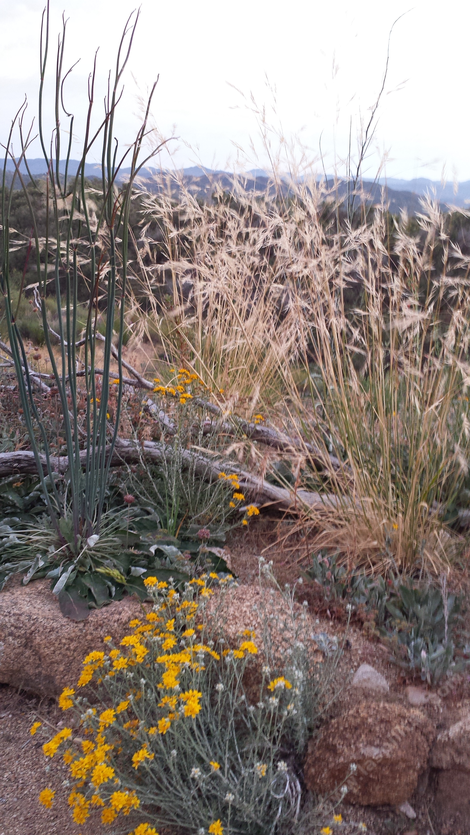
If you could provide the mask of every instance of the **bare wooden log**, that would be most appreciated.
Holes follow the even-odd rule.
[[[189,450],[179,450],[177,454],[185,468],[193,468],[197,476],[211,482],[217,480],[226,467],[229,472],[237,475],[241,488],[251,501],[261,504],[270,504],[285,510],[299,511],[303,508],[338,507],[342,500],[332,494],[321,494],[303,490],[293,490],[270,484],[263,479],[248,472],[229,462],[215,461],[197,452]],[[173,448],[163,443],[146,441],[142,444],[127,440],[118,440],[111,458],[111,466],[139,463],[143,461],[157,463],[170,462],[175,455]],[[0,476],[32,474],[37,472],[34,454],[30,451],[19,451],[0,454]],[[68,470],[68,456],[50,456],[52,470],[62,475]],[[81,462],[85,467],[87,450],[81,450],[80,455]],[[45,455],[40,457],[44,473],[47,474]]]

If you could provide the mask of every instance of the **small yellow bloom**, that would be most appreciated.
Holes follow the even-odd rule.
[[[171,726],[171,722],[167,717],[160,719],[158,723],[158,732],[163,735],[166,734],[166,733]]]
[[[213,822],[209,827],[208,832],[212,835],[223,835],[223,827],[219,818],[218,820]]]
[[[39,727],[41,727],[41,722],[38,721],[34,723],[30,729],[30,733],[33,737],[36,733]]]
[[[274,691],[276,689],[291,689],[293,685],[282,676],[277,678],[276,678],[271,681],[268,686],[268,690]]]
[[[58,702],[61,709],[65,711],[73,706],[73,700],[69,697],[75,694],[75,690],[72,688],[65,688],[59,698]]]
[[[340,814],[336,815],[334,815],[333,819],[335,823],[342,823],[342,815]]]
[[[106,654],[102,651],[93,651],[87,655],[83,662],[83,666],[88,664],[93,663],[103,662]]]
[[[92,680],[94,671],[93,667],[87,666],[82,672],[78,681],[78,686],[82,687],[89,683]]]
[[[133,766],[136,770],[140,764],[146,759],[154,759],[154,754],[149,752],[147,746],[145,745],[135,753],[132,758]]]
[[[244,641],[240,646],[240,650],[248,652],[250,654],[256,654],[258,653],[258,649],[254,643],[253,641]]]
[[[214,761],[210,761],[210,764],[214,772],[220,769],[220,765],[218,762]]]
[[[72,735],[72,731],[68,728],[64,728],[57,734],[47,743],[42,746],[44,754],[49,757],[53,757],[57,751],[61,743]]]
[[[124,657],[123,656],[116,658],[113,662],[113,668],[116,670],[122,669],[126,669],[128,666],[128,660]]]
[[[53,800],[55,795],[55,791],[53,791],[49,788],[44,788],[39,795],[39,802],[43,805],[48,809],[52,807]]]
[[[158,835],[157,831],[147,823],[141,823],[134,831],[134,833],[129,833],[129,835]]]
[[[144,585],[147,587],[152,587],[158,584],[158,581],[157,577],[152,576],[144,579]]]
[[[89,805],[90,804],[86,803],[82,805],[76,805],[73,812],[73,819],[75,823],[79,824],[83,824],[89,816],[89,812],[88,809]]]
[[[113,822],[117,816],[118,813],[112,808],[107,808],[102,810],[101,816],[101,820],[103,824],[109,824]]]
[[[126,701],[122,701],[117,705],[116,710],[117,715],[127,709],[130,703],[129,700],[124,700]]]
[[[265,764],[258,763],[255,767],[257,773],[260,778],[264,778],[266,775],[267,769],[267,765]]]
[[[116,715],[114,709],[107,709],[100,714],[99,718],[100,724],[104,727],[111,725],[115,722]]]
[[[321,829],[321,835],[332,835],[332,831],[330,827],[328,826]]]
[[[104,802],[102,798],[98,794],[94,794],[91,798],[90,802],[92,806],[100,807],[104,806]]]
[[[93,769],[91,781],[95,787],[99,787],[103,783],[107,782],[113,777],[115,773],[113,768],[103,763],[100,763]]]
[[[243,493],[235,492],[233,495],[233,499],[237,501],[242,501],[246,498],[245,497]]]

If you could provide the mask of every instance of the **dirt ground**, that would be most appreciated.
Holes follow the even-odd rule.
[[[29,730],[34,721],[40,721],[53,735],[63,722],[63,714],[54,701],[45,700],[0,684],[0,835],[98,835],[115,832],[131,832],[133,822],[129,817],[125,830],[102,826],[98,813],[80,827],[73,823],[67,801],[70,790],[67,779],[68,771],[59,758],[46,759],[40,749],[45,740],[39,732],[32,737]],[[242,583],[252,583],[258,575],[258,555],[272,561],[279,583],[295,581],[300,574],[308,549],[308,543],[301,536],[284,538],[293,528],[288,521],[262,520],[258,526],[232,536],[229,546],[233,568]],[[470,835],[470,821],[462,821],[452,815],[440,816],[433,808],[433,786],[421,785],[411,803],[418,817],[412,821],[396,809],[387,808],[374,810],[344,805],[341,809],[345,822],[366,823],[369,835]],[[367,641],[358,623],[349,628],[338,675],[343,685],[361,662],[369,663],[385,675],[392,690],[403,688],[406,684],[397,667],[390,663],[387,650],[381,645]],[[343,613],[332,611],[304,585],[298,599],[307,598],[312,616],[318,618],[319,628],[342,639],[346,627]],[[38,795],[47,785],[57,791],[53,806],[49,811],[39,804]],[[451,692],[447,698],[458,706],[462,699],[470,700],[470,682],[465,691]],[[302,835],[317,835],[317,828],[306,828]],[[160,828],[160,835],[173,835],[164,831]]]

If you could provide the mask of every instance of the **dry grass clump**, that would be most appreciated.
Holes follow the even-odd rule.
[[[262,195],[246,194],[237,182],[231,194],[216,193],[212,202],[201,204],[179,183],[180,204],[169,196],[146,196],[139,292],[147,297],[147,321],[152,320],[171,362],[183,360],[194,368],[214,391],[223,392],[226,408],[249,414],[260,408],[288,432],[300,432],[305,440],[345,463],[327,478],[312,465],[308,483],[341,498],[318,513],[305,509],[317,533],[316,544],[347,543],[348,554],[376,565],[393,564],[399,570],[425,565],[436,569],[455,552],[456,538],[445,527],[446,514],[464,488],[468,467],[470,425],[468,411],[470,297],[467,260],[446,232],[445,216],[431,200],[424,201],[416,236],[410,236],[407,216],[391,221],[382,206],[367,217],[358,212],[352,225],[340,204],[319,183],[291,181],[288,197],[282,189]],[[149,231],[154,223],[160,231],[167,260],[158,265]]]

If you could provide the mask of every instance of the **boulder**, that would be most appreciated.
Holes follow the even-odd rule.
[[[249,701],[257,702],[268,694],[262,690],[263,668],[266,664],[269,669],[265,682],[270,678],[284,674],[295,684],[293,675],[302,673],[302,668],[309,665],[312,670],[323,661],[326,652],[334,652],[335,642],[326,640],[326,633],[322,637],[314,633],[314,622],[306,607],[294,602],[292,607],[286,604],[286,599],[277,589],[258,584],[234,585],[216,593],[206,606],[205,611],[206,622],[216,638],[222,638],[232,647],[237,647],[241,641],[246,640],[243,633],[249,630],[255,633],[254,641],[258,650],[245,670],[244,684]]]
[[[89,617],[82,622],[75,622],[62,615],[56,598],[49,589],[50,580],[37,580],[25,586],[17,580],[8,585],[0,594],[0,682],[46,697],[57,697],[65,687],[75,684],[80,674],[83,660],[90,651],[104,649],[103,638],[110,634],[117,642],[129,632],[129,620],[142,615],[142,605],[137,598],[128,597],[97,610],[91,610]]]
[[[470,773],[470,708],[467,707],[461,715],[459,720],[453,724],[447,729],[439,732],[433,746],[431,757],[431,763],[432,767],[443,770],[455,770]]]
[[[374,693],[384,694],[389,692],[389,686],[383,675],[378,672],[375,668],[368,664],[365,663],[360,665],[355,674],[351,683],[352,687],[363,690],[370,691]]]
[[[369,699],[358,703],[327,723],[319,736],[310,741],[305,767],[305,779],[308,789],[319,794],[329,794],[346,781],[348,792],[345,798],[347,802],[366,806],[385,805],[399,805],[407,801],[416,789],[419,775],[427,766],[428,753],[435,733],[427,717],[419,710],[405,707],[398,703],[375,701]]]

